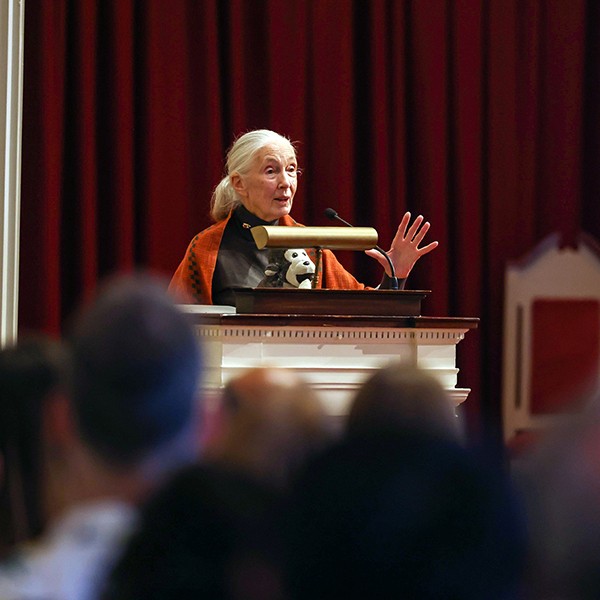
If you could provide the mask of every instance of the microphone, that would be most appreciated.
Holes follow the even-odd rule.
[[[387,261],[391,274],[390,280],[390,285],[392,290],[398,290],[398,281],[395,275],[395,271],[394,266],[391,260],[387,254],[382,248],[378,246],[374,246],[374,249],[383,255]],[[349,227],[354,227],[354,226],[339,216],[335,210],[331,208],[325,208],[324,215],[328,218],[332,220],[337,220]]]

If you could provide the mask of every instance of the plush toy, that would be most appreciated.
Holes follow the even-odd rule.
[[[304,249],[271,249],[269,255],[269,262],[265,270],[265,276],[257,287],[293,287],[305,289],[311,288],[312,280],[315,275],[315,265],[309,257]]]

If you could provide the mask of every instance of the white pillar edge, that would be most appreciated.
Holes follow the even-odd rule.
[[[18,330],[18,312],[20,221],[21,163],[22,117],[24,30],[25,0],[0,0],[0,180],[2,187],[0,230],[0,348],[16,341]]]

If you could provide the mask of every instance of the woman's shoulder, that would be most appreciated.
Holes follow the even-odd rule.
[[[224,219],[211,224],[202,230],[194,236],[192,242],[197,241],[202,238],[209,237],[212,235],[221,234],[225,228],[226,225],[230,218],[228,217]]]
[[[281,217],[279,221],[280,226],[281,225],[288,226],[294,226],[305,227],[304,225],[298,222],[293,218],[289,215],[284,215],[286,216]]]

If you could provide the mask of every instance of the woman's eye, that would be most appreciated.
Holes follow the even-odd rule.
[[[272,168],[267,168],[265,171],[266,174],[269,175],[273,175],[275,172],[276,171]]]
[[[296,174],[297,172],[297,167],[294,165],[289,165],[287,168],[287,172],[291,174]]]

